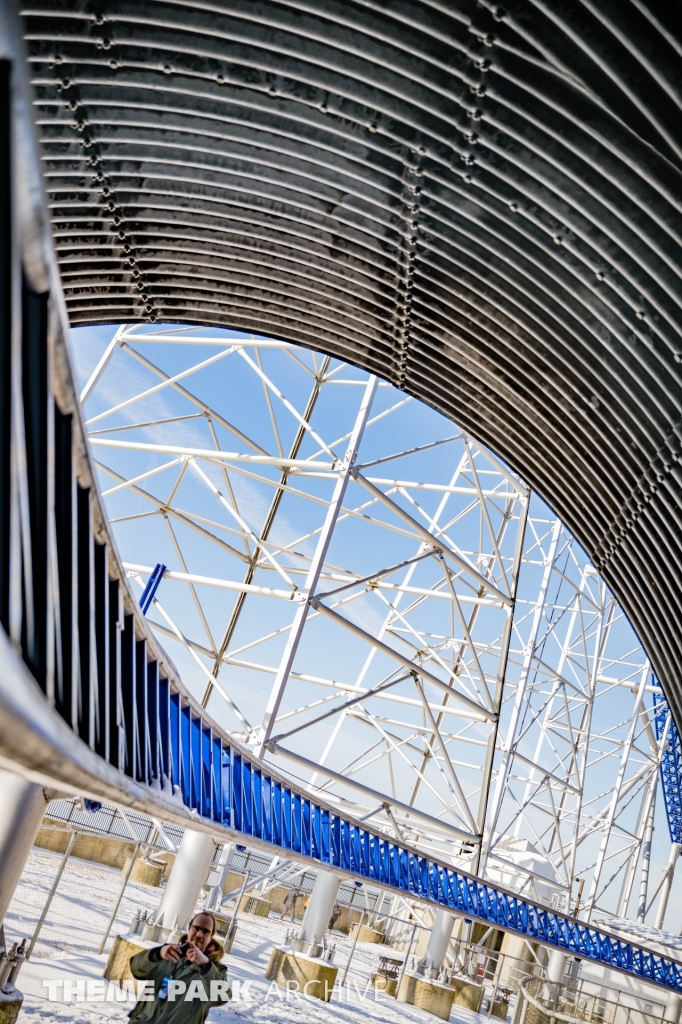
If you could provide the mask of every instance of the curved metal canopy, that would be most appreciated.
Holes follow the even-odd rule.
[[[58,255],[72,324],[150,320],[222,325],[289,339],[342,357],[381,375],[452,417],[508,460],[555,509],[586,549],[632,619],[682,723],[682,570],[680,520],[682,195],[682,43],[673,26],[673,5],[639,0],[466,0],[38,0],[26,6],[25,21]]]

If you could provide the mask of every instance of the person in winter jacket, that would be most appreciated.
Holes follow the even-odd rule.
[[[219,962],[224,954],[223,946],[214,934],[216,922],[210,913],[197,913],[191,921],[186,935],[182,935],[179,944],[169,944],[142,951],[130,959],[130,970],[137,980],[153,981],[154,998],[140,999],[130,1014],[130,1019],[137,1024],[203,1024],[210,1008],[229,1001],[230,992],[226,978],[226,967]]]

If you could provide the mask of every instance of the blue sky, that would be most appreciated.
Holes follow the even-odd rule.
[[[220,355],[238,335],[223,331],[201,331],[202,336],[225,339],[226,348],[161,345],[138,345],[138,351],[172,376],[205,359],[211,363],[185,380],[186,387],[271,454],[278,446],[263,385],[251,366],[236,353]],[[355,517],[344,520],[336,530],[327,560],[338,570],[364,575],[416,554],[415,538],[404,536],[404,522],[379,505],[370,514],[391,529]],[[90,426],[91,431],[182,416],[178,422],[102,435],[208,449],[215,444],[204,414],[171,389],[166,388]],[[151,566],[160,561],[176,571],[182,568],[168,527],[149,502],[126,489],[104,499],[120,553],[125,562]],[[294,666],[297,672],[330,679],[356,681],[369,652],[366,644],[323,617],[308,625]],[[412,400],[365,432],[359,462],[366,462],[459,433],[458,429],[425,405]],[[233,593],[200,587],[204,624],[186,585],[164,580],[157,597],[188,637],[207,646],[219,644],[236,597]],[[242,655],[247,660],[276,666],[284,643],[284,629],[292,616],[292,604],[249,595],[229,650],[242,648],[271,631],[279,634]],[[295,548],[279,560],[293,572],[305,569],[315,543],[305,535],[321,526],[325,505],[286,493],[269,540]],[[326,386],[311,419],[312,427],[328,444],[351,431],[367,375],[346,365],[335,377],[350,383]],[[125,352],[117,351],[84,411],[87,421],[159,382],[159,378]],[[236,525],[198,475],[190,469],[183,477],[174,503],[235,549],[241,548]],[[239,580],[246,566],[237,557],[176,520],[169,519],[190,573]],[[437,483],[452,473],[464,449],[460,440],[371,469],[377,477]],[[292,357],[279,350],[263,352],[263,368],[298,410],[304,410],[313,382],[311,375],[323,358],[300,350]],[[241,516],[258,535],[274,492],[266,482],[280,475],[275,467],[257,467],[258,480],[231,470],[230,483]],[[223,667],[220,677],[251,723],[258,723],[273,676],[232,665]],[[469,497],[452,495],[444,520],[456,519],[448,536],[472,557],[492,549],[482,517],[465,514]],[[114,332],[113,326],[72,330],[71,347],[78,384],[83,387]],[[93,447],[94,456],[129,479],[176,460],[172,454]],[[376,593],[367,593],[345,605],[342,614],[371,633],[380,628],[388,609]],[[411,618],[418,630],[447,637],[453,628],[443,602],[431,601]],[[178,642],[162,637],[188,688],[199,697],[206,682],[195,661]],[[338,770],[363,751],[366,741],[362,724],[352,723],[328,762]],[[474,724],[453,747],[462,762],[480,762],[488,731]],[[290,742],[313,760],[321,754],[336,720],[332,719]],[[317,685],[291,681],[282,706],[285,712],[326,696]],[[140,487],[166,502],[181,467],[176,464],[140,483]],[[524,600],[534,599],[542,572],[541,557],[524,564],[520,585],[519,620]],[[287,453],[299,424],[271,394],[282,450]],[[477,622],[477,643],[495,641],[502,629],[503,613],[486,609]],[[620,658],[638,644],[624,619],[612,632],[613,658]],[[595,728],[617,727],[617,694],[595,706]],[[330,479],[298,478],[294,485],[310,497],[329,498],[334,483]],[[224,426],[215,421],[215,439],[222,451],[251,451]],[[380,387],[372,409],[372,417],[405,400],[394,388]],[[659,800],[655,853],[661,867],[667,854],[666,827]],[[375,683],[396,668],[392,660],[376,655],[365,681]],[[228,729],[239,725],[220,697],[212,697],[211,713]],[[423,490],[414,493],[427,516],[434,515],[442,495]],[[434,584],[432,561],[416,568],[411,583],[427,588]],[[531,510],[539,533],[547,529],[551,514],[536,497]],[[227,484],[218,465],[203,463],[207,478],[227,495]],[[277,573],[260,568],[253,581],[272,588],[285,585]],[[398,757],[390,767],[400,792],[412,785]],[[316,438],[305,436],[299,457],[311,458],[320,450]],[[513,522],[501,547],[502,559],[511,560],[515,537]],[[359,484],[351,484],[345,505],[352,506],[368,497]],[[428,813],[438,813],[438,802],[427,793],[422,797]],[[508,679],[518,678],[520,656],[509,660]],[[117,480],[101,473],[101,489],[116,487]],[[481,662],[494,673],[496,658],[481,653]],[[341,458],[347,446],[343,440],[333,450]],[[566,573],[578,571],[567,554]],[[396,495],[400,504],[415,511],[403,495]],[[533,536],[527,531],[526,550],[532,552]],[[366,768],[365,778],[387,766]],[[485,459],[480,466],[482,482],[486,479]],[[500,478],[488,464],[491,480]],[[118,519],[153,512],[143,518]],[[302,586],[303,576],[292,576]]]

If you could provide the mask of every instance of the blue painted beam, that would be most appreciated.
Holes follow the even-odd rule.
[[[83,778],[82,754],[99,759],[108,787],[126,795],[129,782],[152,794],[169,780],[187,808],[228,834],[389,889],[674,990],[682,991],[682,964],[494,886],[386,836],[315,799],[242,749],[186,694],[143,620],[166,568],[157,564],[137,608],[125,583],[125,572],[108,540],[109,532],[98,494],[83,482],[96,474],[76,471],[86,446],[64,345],[68,324],[61,322],[58,280],[45,216],[35,195],[29,204],[16,202],[11,165],[38,179],[39,160],[26,119],[31,103],[22,74],[13,74],[4,60],[0,69],[0,125],[17,145],[20,159],[4,167],[0,148],[0,172],[6,173],[0,203],[6,230],[0,233],[12,274],[22,289],[20,299],[7,307],[9,319],[0,335],[7,380],[21,380],[26,366],[32,369],[22,388],[10,388],[5,395],[8,415],[0,420],[0,465],[9,466],[22,442],[20,473],[26,485],[27,510],[0,502],[0,642],[5,663],[20,658],[45,700],[35,702],[32,689],[21,713],[32,705],[32,769],[50,775],[57,762],[43,755],[40,743],[56,721],[73,741],[69,755]],[[9,235],[14,206],[24,221],[21,234],[41,241],[32,250],[36,273],[22,274],[21,249]],[[31,573],[25,577],[21,560],[6,557],[14,530],[31,549]],[[679,793],[679,738],[675,731],[666,784],[670,798]],[[2,22],[4,53],[17,54],[15,37]],[[8,623],[27,624],[9,642]],[[60,631],[57,643],[46,626],[49,619]],[[32,279],[56,291],[33,291]],[[6,424],[22,424],[16,437]],[[4,344],[19,337],[22,346]]]
[[[139,606],[145,616],[155,596],[161,581],[166,570],[166,566],[160,563],[157,563],[147,582],[139,601]]]
[[[234,742],[169,680],[161,677],[147,663],[144,704],[137,696],[134,712],[123,715],[137,736],[129,737],[131,750],[141,748],[145,733],[151,745],[151,762],[180,789],[184,804],[204,818],[228,828],[232,833],[324,866],[533,940],[671,989],[682,991],[682,964],[500,888],[432,858],[349,817],[298,788]],[[139,783],[152,785],[144,761],[133,758],[133,774]],[[135,671],[132,661],[126,671]]]
[[[667,725],[668,729],[666,745],[662,755],[660,770],[660,778],[671,842],[682,843],[682,744],[678,730],[672,717],[666,700],[662,693],[654,693],[653,698],[655,731],[657,740],[661,742]],[[652,675],[652,681],[657,684],[657,680]]]

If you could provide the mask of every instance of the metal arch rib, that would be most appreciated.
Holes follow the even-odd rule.
[[[98,23],[81,0],[68,13],[39,0],[23,16],[58,255],[72,324],[155,319],[253,330],[324,350],[379,374],[451,416],[519,471],[562,517],[603,574],[641,637],[680,726],[682,701],[677,682],[682,661],[682,523],[678,456],[682,448],[680,365],[682,354],[682,136],[675,69],[680,41],[644,4],[618,10],[600,0],[573,13],[570,25],[557,3],[514,0],[503,7],[460,0],[449,7],[418,0],[408,9],[386,9],[370,0],[350,7],[338,0],[252,5],[235,0],[216,5],[195,0],[125,2]]]

